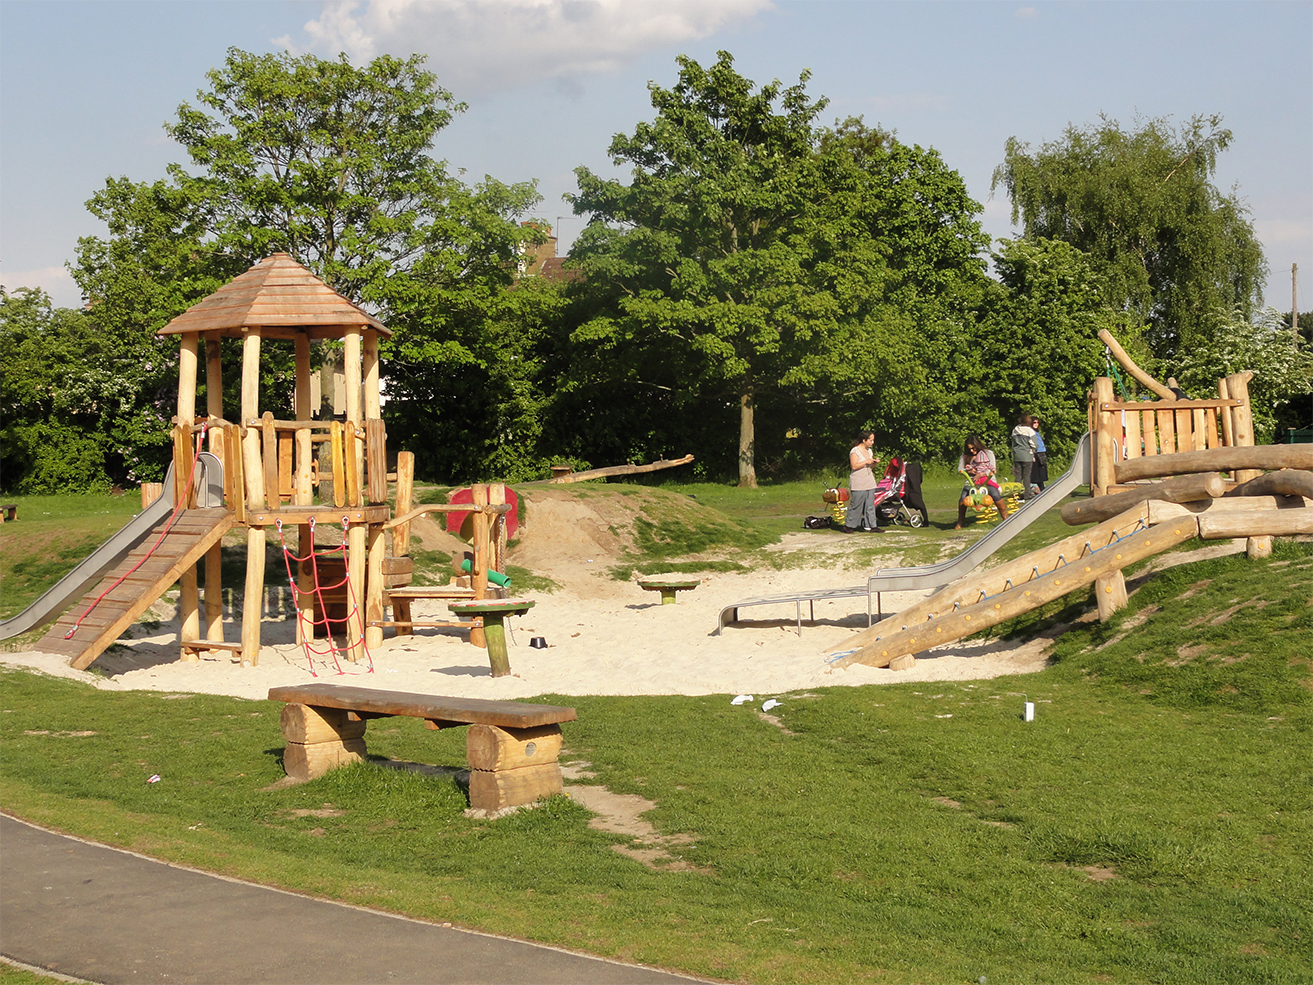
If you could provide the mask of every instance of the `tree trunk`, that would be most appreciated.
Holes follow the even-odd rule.
[[[755,470],[755,435],[754,414],[755,408],[752,387],[748,383],[740,397],[739,475],[739,488],[758,488]]]

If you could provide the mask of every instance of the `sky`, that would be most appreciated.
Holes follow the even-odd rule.
[[[222,65],[228,48],[337,57],[343,51],[358,65],[379,54],[427,56],[427,66],[468,110],[438,135],[433,153],[473,183],[487,174],[506,182],[536,179],[544,200],[533,214],[556,227],[563,255],[584,225],[561,196],[576,190],[575,167],[624,178],[606,156],[611,138],[653,118],[647,85],[674,86],[681,53],[709,66],[721,50],[732,53],[737,71],[760,85],[776,78],[788,86],[809,70],[808,95],[829,97],[822,123],[853,116],[895,132],[902,142],[936,149],[983,208],[982,224],[995,239],[1016,235],[1005,193],[991,194],[992,177],[1010,137],[1035,147],[1061,138],[1068,125],[1087,126],[1106,116],[1129,128],[1139,119],[1166,118],[1179,125],[1198,115],[1220,114],[1235,140],[1219,160],[1214,182],[1246,203],[1269,265],[1266,302],[1285,311],[1291,304],[1291,264],[1302,272],[1301,308],[1313,306],[1313,2],[893,2],[814,0],[155,0],[80,2],[1,0],[0,5],[0,285],[44,288],[59,307],[80,305],[79,292],[66,270],[80,237],[108,235],[84,204],[112,176],[153,183],[186,156],[162,129],[206,85],[205,72]]]

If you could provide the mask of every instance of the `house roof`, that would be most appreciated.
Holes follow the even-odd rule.
[[[302,332],[314,338],[342,338],[348,328],[374,329],[384,337],[391,337],[391,332],[379,321],[330,288],[306,268],[284,253],[277,253],[262,260],[218,290],[189,308],[159,331],[160,335],[218,331],[224,337],[240,337],[250,330],[258,330],[263,338],[291,338]]]

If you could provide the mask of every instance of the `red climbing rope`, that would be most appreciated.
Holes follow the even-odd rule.
[[[331,656],[338,675],[347,675],[338,658],[339,648],[334,637],[333,624],[341,624],[349,639],[349,628],[355,618],[359,618],[360,610],[348,573],[347,535],[349,528],[349,518],[343,516],[343,538],[338,547],[320,552],[314,548],[315,521],[310,519],[310,552],[303,556],[293,553],[285,539],[281,520],[276,521],[284,562],[300,624],[302,617],[301,594],[313,594],[315,606],[322,617],[316,619],[312,614],[307,621],[311,627],[309,633],[303,633],[303,644],[311,676],[318,677],[314,663],[314,656]],[[343,562],[344,574],[341,581],[325,585],[320,576],[319,559],[340,556]],[[345,618],[333,619],[329,615],[325,592],[345,588],[349,600]],[[293,561],[299,567],[309,561],[313,585],[309,593],[301,593],[293,567]],[[327,648],[319,649],[314,646],[314,627],[323,626]],[[369,663],[365,673],[374,673],[372,655],[362,635],[360,642]]]

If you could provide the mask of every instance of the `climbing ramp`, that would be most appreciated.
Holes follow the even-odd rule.
[[[234,514],[222,507],[181,510],[164,517],[76,604],[60,617],[33,649],[66,656],[71,667],[82,670],[93,661],[192,566],[234,525]]]
[[[856,663],[885,668],[893,661],[962,638],[1036,608],[1143,559],[1199,536],[1198,520],[1191,515],[1148,527],[1139,508],[993,569],[963,578],[926,600],[884,620],[831,649],[830,666],[843,667]]]

